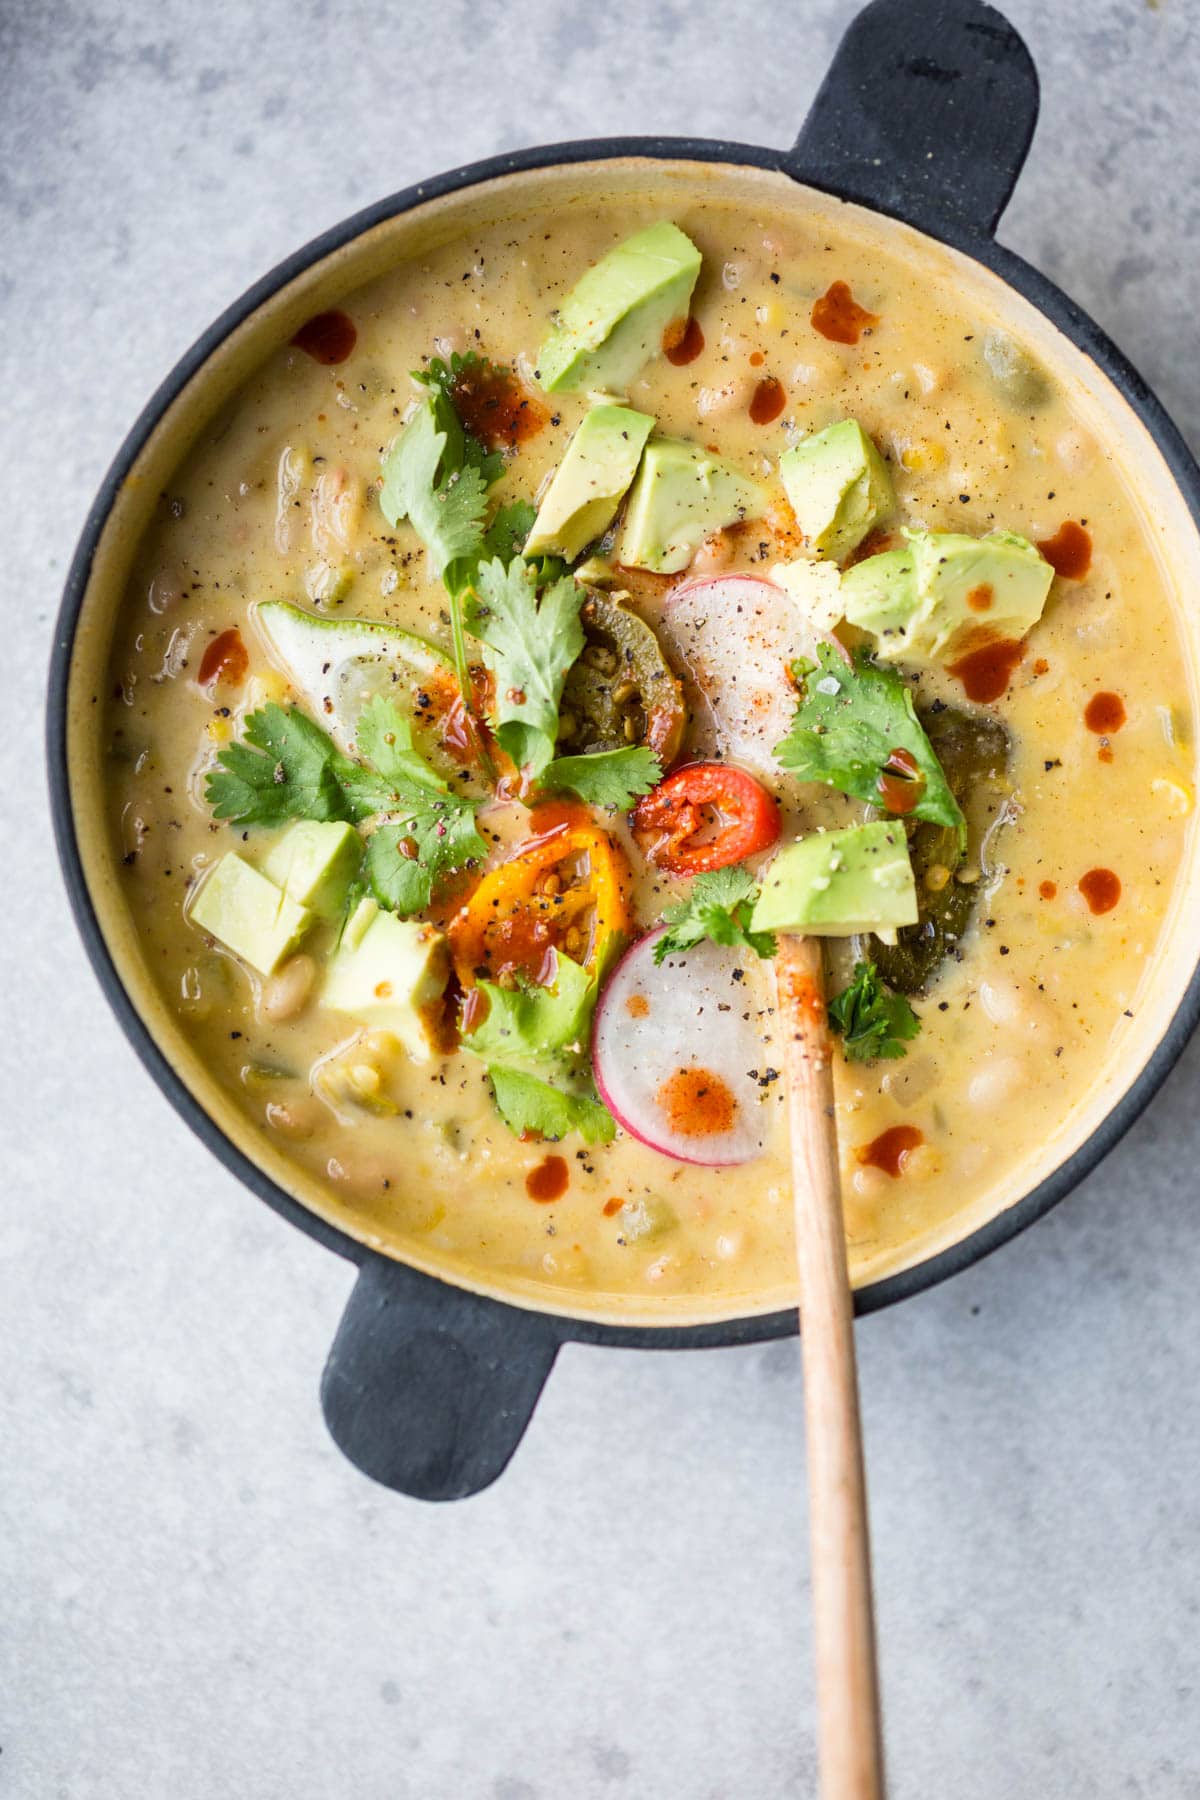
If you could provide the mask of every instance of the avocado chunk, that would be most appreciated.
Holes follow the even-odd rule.
[[[438,1014],[448,980],[450,963],[444,935],[430,924],[400,918],[379,908],[373,900],[364,898],[348,921],[340,943],[328,967],[321,995],[322,1005],[358,1019],[365,1027],[392,1032],[414,1061],[430,1061],[439,1045]]]
[[[812,834],[780,850],[766,873],[752,919],[753,930],[781,930],[819,936],[848,936],[867,931],[890,934],[917,921],[918,912],[914,880],[903,826],[896,822],[878,821],[858,827]]]
[[[847,621],[877,636],[876,653],[881,659],[925,664],[947,659],[977,636],[980,641],[1023,638],[1041,616],[1053,577],[1053,569],[1026,538],[1012,532],[995,531],[983,537],[905,529],[906,548],[866,559],[842,575],[842,597]]]
[[[835,563],[828,561],[800,560],[773,566],[770,572],[770,580],[789,594],[801,614],[817,633],[830,633],[845,615],[841,592],[841,575]]]
[[[670,221],[660,221],[617,245],[584,275],[559,306],[556,323],[541,346],[536,377],[547,392],[601,391],[622,394],[645,363],[661,350],[664,332],[671,323],[686,319],[702,258],[696,246]]]
[[[654,422],[652,416],[616,405],[600,405],[589,410],[570,442],[563,459],[545,491],[523,553],[528,557],[554,555],[571,562],[609,527],[633,479]]]
[[[297,944],[313,922],[313,914],[237,854],[228,852],[208,875],[190,909],[190,920],[263,976],[270,976]]]
[[[779,474],[798,525],[810,549],[817,555],[839,561],[851,553],[874,527],[894,511],[895,501],[889,470],[871,438],[854,419],[844,420],[806,438],[780,456]]]
[[[725,526],[761,516],[768,500],[763,488],[699,446],[684,441],[664,438],[648,442],[626,507],[625,518],[616,554],[621,565],[674,574],[687,566],[705,538]]]
[[[342,916],[350,884],[359,872],[362,856],[362,841],[350,824],[300,821],[292,825],[272,847],[264,859],[262,872],[290,897],[324,920],[331,921]]]
[[[346,755],[355,753],[354,735],[361,710],[380,693],[404,709],[412,720],[416,744],[424,755],[436,750],[440,737],[440,722],[458,691],[452,662],[425,639],[382,622],[319,616],[286,601],[262,601],[252,608],[252,617],[273,662],[282,670],[314,716]]]

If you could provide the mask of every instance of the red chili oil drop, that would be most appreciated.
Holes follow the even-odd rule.
[[[990,638],[971,649],[948,666],[948,671],[962,682],[967,697],[976,703],[985,704],[999,700],[1007,690],[1014,672],[1024,655],[1024,644],[1018,640]]]
[[[849,285],[843,281],[835,281],[813,306],[811,320],[814,329],[828,340],[849,345],[857,345],[864,330],[876,324],[879,318],[860,306],[854,299]]]
[[[624,1201],[620,1196],[613,1196],[606,1201],[602,1210],[605,1217],[613,1217],[623,1209]]]
[[[990,610],[994,596],[991,584],[983,583],[969,591],[966,596],[966,604],[972,611],[983,612]]]
[[[1057,884],[1051,880],[1043,880],[1039,885],[1039,893],[1042,899],[1047,900],[1051,900],[1055,898],[1057,894]]]
[[[903,1174],[909,1157],[925,1140],[922,1132],[914,1126],[902,1124],[887,1129],[869,1144],[858,1149],[857,1156],[861,1164],[878,1168],[894,1179]]]
[[[1084,721],[1087,728],[1098,735],[1109,736],[1115,734],[1127,721],[1127,712],[1121,696],[1115,692],[1103,691],[1092,696],[1085,709]]]
[[[345,312],[335,309],[316,315],[302,326],[291,341],[322,365],[329,366],[344,362],[354,350],[357,339],[357,328]]]
[[[894,748],[880,773],[877,784],[877,791],[887,811],[900,816],[907,815],[918,805],[925,787],[925,779],[911,753],[902,748]]]
[[[546,1156],[541,1163],[527,1174],[525,1184],[527,1193],[531,1199],[543,1204],[550,1203],[562,1197],[569,1185],[569,1166],[561,1155],[552,1154]]]
[[[548,410],[537,397],[528,392],[510,369],[480,363],[461,371],[453,383],[451,400],[465,431],[479,440],[489,450],[511,448],[537,434],[545,425],[549,416]]]
[[[630,1017],[636,1019],[643,1019],[649,1016],[650,1010],[650,1004],[646,996],[638,993],[633,993],[628,996],[625,1003],[627,1012]]]
[[[1097,753],[1099,760],[1106,765],[1112,763],[1115,759],[1114,752],[1110,745],[1105,741],[1100,746]]]
[[[1122,892],[1120,880],[1113,871],[1105,868],[1095,868],[1084,874],[1078,885],[1093,915],[1102,915],[1112,910],[1118,903]]]
[[[197,678],[200,686],[207,686],[219,680],[234,685],[240,685],[245,679],[249,665],[248,653],[238,629],[234,627],[221,633],[209,643],[202,658]]]
[[[749,416],[755,425],[764,425],[772,422],[781,414],[786,403],[786,390],[776,377],[768,375],[760,380],[757,384],[749,406]]]
[[[1059,576],[1066,579],[1081,580],[1087,575],[1091,564],[1092,542],[1090,535],[1082,525],[1067,519],[1059,528],[1053,537],[1038,543],[1037,548]]]
[[[664,355],[673,366],[684,366],[695,360],[705,348],[704,334],[697,319],[693,315],[685,319],[673,321],[664,331],[662,343]]]
[[[720,1135],[732,1129],[739,1104],[726,1082],[719,1076],[703,1068],[693,1066],[677,1069],[658,1089],[657,1100],[672,1131],[685,1138],[699,1138]]]

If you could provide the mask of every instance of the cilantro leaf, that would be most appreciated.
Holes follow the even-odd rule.
[[[866,653],[861,653],[851,668],[830,645],[818,645],[819,668],[797,664],[794,671],[802,683],[801,696],[789,734],[773,751],[781,766],[803,781],[822,782],[854,798],[886,808],[879,783],[895,751],[906,752],[915,764],[922,791],[907,816],[940,824],[957,832],[960,851],[966,846],[966,823],[926,734],[916,716],[911,691],[896,671],[877,666]]]
[[[338,753],[327,735],[301,713],[272,703],[246,717],[245,742],[231,744],[216,757],[219,768],[208,773],[205,796],[217,817],[241,825],[278,825],[294,818],[321,821],[347,820],[353,814],[334,771]]]
[[[485,981],[478,984],[489,1002],[485,1017],[463,1041],[463,1046],[486,1063],[498,1109],[510,1129],[556,1139],[578,1129],[587,1142],[609,1141],[616,1126],[596,1095],[586,1052],[591,1015],[596,997],[596,983],[582,966],[560,953],[552,989],[529,982],[509,989]]]
[[[762,958],[774,956],[777,942],[772,932],[751,930],[750,921],[759,886],[743,867],[733,866],[698,875],[685,902],[666,910],[664,919],[669,928],[654,946],[654,961],[660,965],[668,956],[682,956],[706,938],[723,945],[744,945]]]
[[[359,749],[374,764],[376,780],[372,793],[373,810],[386,815],[367,840],[365,867],[371,892],[380,905],[405,915],[423,910],[429,904],[436,881],[451,871],[486,855],[487,848],[476,828],[474,804],[439,777],[413,746],[411,723],[392,702],[379,695],[362,711],[355,731]]]
[[[463,434],[447,398],[431,394],[419,405],[384,458],[380,506],[393,527],[407,517],[423,541],[435,576],[442,578],[453,563],[474,558],[482,548],[487,483],[480,469],[462,459]],[[456,429],[458,442],[451,443]]]
[[[567,1052],[580,1053],[586,1045],[590,1016],[595,997],[595,984],[580,964],[560,953],[553,988],[529,982],[507,989],[483,980],[478,985],[489,1002],[485,1017],[463,1041],[464,1046],[488,1062],[535,1069]]]
[[[615,1136],[616,1126],[611,1114],[594,1095],[567,1091],[544,1079],[527,1073],[498,1066],[488,1068],[497,1108],[506,1125],[515,1135],[557,1140],[577,1129],[587,1144],[608,1143]]]
[[[662,769],[653,752],[644,745],[558,758],[548,764],[539,778],[541,788],[570,791],[590,805],[626,812],[631,808],[637,798],[650,792],[662,778]]]
[[[916,1036],[921,1027],[920,1018],[903,995],[893,993],[884,986],[874,965],[868,962],[858,962],[855,967],[852,983],[827,1003],[829,1023],[842,1037],[844,1054],[849,1061],[864,1062],[876,1059],[896,1059],[906,1054],[905,1044]]]
[[[484,534],[483,549],[486,559],[498,558],[506,564],[520,551],[531,530],[537,515],[535,507],[528,501],[518,500],[500,508]]]
[[[578,617],[584,594],[569,575],[553,583],[538,597],[536,575],[518,560],[507,565],[496,559],[480,564],[475,581],[476,598],[467,605],[467,625],[485,646],[485,659],[495,678],[497,741],[518,767],[541,771],[552,758],[558,726],[558,708],[566,675],[585,645],[584,633]]]

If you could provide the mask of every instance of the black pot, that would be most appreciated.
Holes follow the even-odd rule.
[[[998,12],[977,0],[872,0],[848,30],[793,148],[781,151],[701,139],[623,138],[548,146],[473,164],[384,199],[309,244],[252,288],[193,346],[151,400],[119,452],[89,515],[69,576],[57,630],[49,697],[49,762],[54,818],[63,873],[92,964],[131,1042],[172,1104],[228,1168],[293,1224],[360,1266],[359,1276],[328,1359],[322,1385],[324,1416],[337,1443],[361,1470],[392,1488],[427,1499],[459,1498],[485,1488],[504,1469],[527,1425],[560,1344],[567,1341],[668,1349],[744,1344],[796,1332],[794,1311],[700,1326],[625,1329],[531,1310],[471,1294],[367,1249],[299,1204],[256,1167],[199,1105],[150,1034],[112,960],[85,877],[67,780],[68,685],[79,617],[101,534],[133,463],[170,404],[237,326],[297,275],[372,228],[423,203],[511,172],[629,157],[735,164],[770,170],[903,221],[987,266],[1040,310],[1105,373],[1152,435],[1193,519],[1200,523],[1200,472],[1156,397],[1092,321],[1045,278],[995,242],[992,234],[1025,159],[1039,109],[1037,73],[1022,39]],[[1046,1212],[1110,1150],[1149,1100],[1180,1053],[1200,1014],[1200,975],[1194,974],[1173,1017],[1136,1079],[1079,1150],[1015,1206],[938,1256],[856,1292],[856,1310],[865,1313],[914,1294],[978,1260]]]

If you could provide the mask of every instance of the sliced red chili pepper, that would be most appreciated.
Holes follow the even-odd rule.
[[[781,831],[778,803],[756,779],[740,769],[716,763],[696,763],[674,772],[638,804],[632,816],[633,834],[648,858],[670,874],[693,875],[735,864],[775,843]]]

